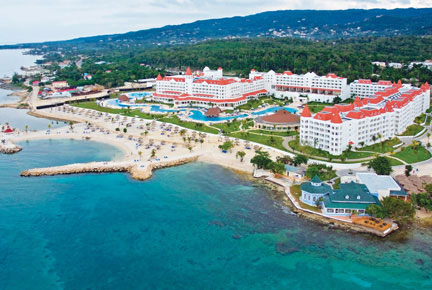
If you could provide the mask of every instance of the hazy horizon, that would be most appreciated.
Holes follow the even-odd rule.
[[[367,9],[380,8],[384,9],[405,8],[425,8],[432,7],[432,0],[347,0],[325,0],[321,1],[315,0],[294,1],[275,0],[268,4],[257,0],[235,0],[231,1],[217,0],[213,1],[183,0],[167,0],[162,3],[154,0],[125,0],[120,2],[96,0],[90,2],[82,0],[42,0],[37,4],[29,0],[17,0],[3,4],[0,13],[0,44],[9,44],[63,40],[98,35],[122,33],[139,30],[193,22],[199,20],[249,15],[268,11],[283,10],[343,10],[355,8],[360,9]]]

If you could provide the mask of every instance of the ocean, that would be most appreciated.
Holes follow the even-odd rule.
[[[19,176],[20,171],[31,168],[97,160],[101,161],[119,157],[120,151],[110,146],[83,140],[40,140],[20,143],[24,151],[14,155],[0,155],[0,289],[348,289],[432,289],[432,231],[428,229],[414,229],[393,234],[385,239],[367,235],[349,233],[311,222],[296,216],[283,203],[279,195],[265,187],[220,166],[197,162],[156,171],[151,179],[143,182],[132,180],[128,174],[94,174],[25,178]]]
[[[0,78],[8,77],[12,77],[14,73],[21,73],[21,66],[26,66],[26,67],[34,65],[35,61],[40,58],[40,56],[28,55],[22,53],[26,50],[0,50]],[[14,103],[20,100],[20,97],[12,96],[7,96],[13,92],[13,91],[0,88],[0,104],[7,104]]]

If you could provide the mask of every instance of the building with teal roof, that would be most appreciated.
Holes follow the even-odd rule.
[[[310,182],[306,182],[302,184],[301,185],[301,195],[300,199],[302,202],[311,206],[316,206],[320,199],[332,193],[332,187],[322,182],[318,176],[314,176]]]
[[[371,194],[367,186],[363,184],[351,182],[352,183],[344,183],[340,184],[340,189],[334,190],[328,195],[323,198],[322,207],[322,212],[327,215],[336,216],[350,216],[354,211],[361,215],[365,215],[367,207],[373,204],[381,205],[380,204],[378,197]]]

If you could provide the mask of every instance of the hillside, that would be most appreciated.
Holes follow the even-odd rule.
[[[96,49],[129,46],[156,46],[174,44],[191,44],[213,39],[250,38],[261,37],[290,37],[310,39],[329,39],[352,38],[370,36],[425,35],[432,35],[432,8],[426,8],[418,9],[411,8],[389,10],[381,9],[363,10],[359,9],[341,10],[290,10],[266,12],[248,16],[206,20],[185,24],[168,26],[119,34],[80,38],[65,41],[25,44],[21,44],[13,46],[4,46],[0,48],[23,47],[39,47],[46,45],[52,48],[59,47],[75,47],[79,49]]]

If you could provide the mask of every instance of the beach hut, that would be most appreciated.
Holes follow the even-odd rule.
[[[6,126],[8,127],[3,131],[3,133],[8,134],[10,134],[14,132],[15,131],[11,129],[10,126]]]
[[[213,108],[209,108],[205,113],[205,116],[209,118],[214,118],[219,117],[220,113],[222,112],[220,108],[218,107],[211,107]]]
[[[121,102],[129,102],[129,97],[126,95],[122,95],[117,99]]]

